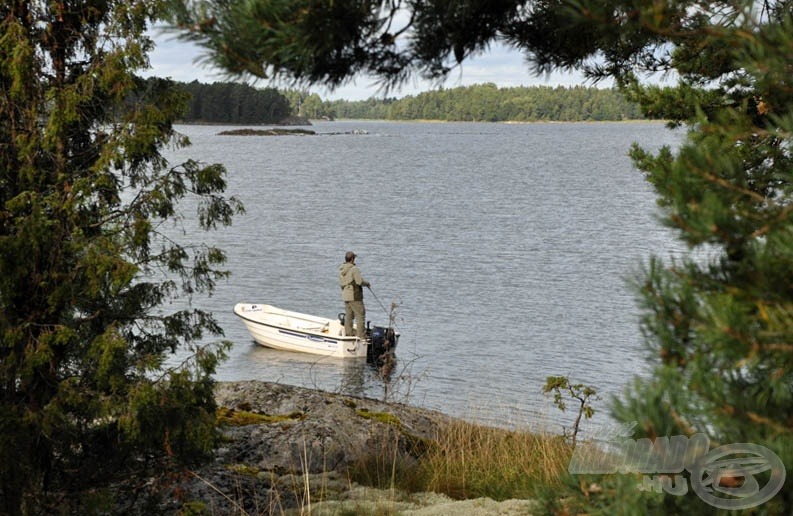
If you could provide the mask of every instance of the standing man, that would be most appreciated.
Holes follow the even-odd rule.
[[[365,307],[363,301],[363,292],[362,287],[371,287],[370,283],[364,280],[359,269],[355,264],[356,255],[352,251],[348,251],[345,256],[345,262],[339,267],[339,281],[342,292],[342,297],[345,304],[345,335],[349,336],[355,335],[362,339],[366,337],[365,312]],[[353,334],[353,318],[355,319],[357,332]]]

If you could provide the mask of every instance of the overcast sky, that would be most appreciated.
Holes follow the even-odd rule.
[[[461,69],[454,69],[443,86],[448,88],[491,82],[501,87],[528,86],[542,85],[557,86],[591,85],[575,74],[553,74],[549,77],[533,75],[521,54],[504,46],[495,46],[485,55],[464,61]],[[190,82],[194,80],[206,83],[226,80],[222,73],[205,65],[200,63],[203,50],[195,45],[177,40],[172,36],[154,32],[156,47],[149,57],[152,68],[144,75],[148,76],[169,77],[175,81]],[[312,88],[323,100],[334,99],[362,100],[375,96],[382,96],[375,81],[365,78],[359,78],[354,81],[331,92],[322,87]],[[400,97],[434,89],[437,85],[419,81],[410,81],[399,90],[390,92],[389,97]],[[253,85],[260,87],[272,86],[281,87],[287,86],[259,81]]]

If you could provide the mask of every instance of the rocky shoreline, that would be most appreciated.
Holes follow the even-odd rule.
[[[456,501],[436,493],[413,494],[363,487],[351,480],[349,470],[376,457],[386,457],[400,464],[416,461],[427,444],[450,418],[438,412],[404,405],[267,382],[219,382],[216,389],[223,436],[222,445],[216,449],[214,461],[180,478],[169,487],[170,493],[160,500],[156,511],[167,514],[447,514],[451,511],[461,511],[467,514],[529,514],[532,502],[525,500],[494,501],[487,499]]]

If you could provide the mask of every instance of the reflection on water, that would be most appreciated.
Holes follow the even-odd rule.
[[[380,363],[369,363],[364,359],[345,359],[278,350],[261,346],[251,342],[250,347],[239,357],[247,362],[246,368],[280,370],[283,376],[265,380],[282,383],[301,385],[357,397],[376,396],[382,400],[394,401],[400,392],[399,358],[395,357]],[[239,378],[227,378],[231,380]]]

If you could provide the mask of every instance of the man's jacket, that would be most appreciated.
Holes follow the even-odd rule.
[[[339,267],[339,283],[342,290],[342,297],[343,301],[363,301],[363,292],[362,288],[365,283],[363,279],[359,268],[351,262],[346,262]]]

